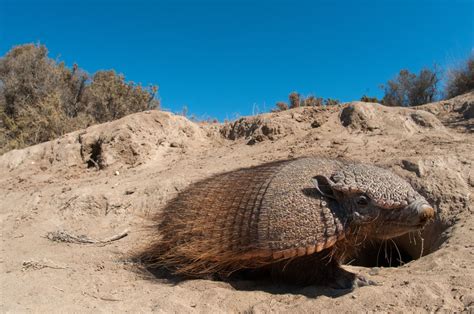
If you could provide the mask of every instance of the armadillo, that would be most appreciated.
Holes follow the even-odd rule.
[[[403,179],[390,171],[373,165],[345,160],[334,160],[312,157],[279,161],[219,174],[195,183],[177,195],[156,217],[156,226],[152,231],[158,235],[140,256],[146,265],[162,267],[176,274],[208,278],[214,275],[225,278],[231,274],[243,270],[266,270],[276,278],[294,283],[327,285],[339,288],[350,288],[372,283],[364,278],[346,271],[339,265],[356,250],[362,241],[373,239],[388,239],[423,228],[435,215],[433,207]]]

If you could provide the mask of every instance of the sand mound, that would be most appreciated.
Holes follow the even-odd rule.
[[[472,135],[474,92],[449,100],[413,108],[390,108],[374,104],[355,102],[333,107],[307,107],[243,118],[227,124],[196,124],[183,117],[164,112],[153,111],[134,114],[119,120],[67,134],[60,139],[0,155],[0,219],[2,225],[1,268],[0,278],[2,293],[0,312],[36,311],[87,312],[99,309],[105,312],[258,312],[369,311],[400,312],[423,311],[474,311],[474,218],[472,205],[474,192],[474,139]],[[161,280],[143,278],[128,259],[131,252],[143,244],[150,216],[160,211],[167,201],[191,183],[217,173],[277,160],[306,155],[349,158],[377,164],[391,169],[406,179],[434,205],[438,219],[421,233],[395,239],[396,249],[390,241],[367,247],[362,257],[345,267],[382,284],[374,287],[365,287],[346,294],[322,287],[301,287],[279,286],[267,281],[233,281],[228,283],[208,280],[192,280],[173,285]],[[105,239],[122,234],[128,229],[127,236],[111,243],[81,244],[50,241],[48,234],[74,235],[79,239]]]
[[[425,111],[409,108],[389,107],[374,103],[354,102],[347,104],[340,114],[340,120],[343,126],[348,128],[352,131],[367,132],[376,132],[385,134],[404,133],[408,135],[416,133],[428,132],[434,129],[441,132],[444,128],[441,122],[432,114]]]
[[[150,111],[142,113],[133,114],[121,119],[106,123],[92,126],[86,129],[67,134],[56,140],[37,145],[21,150],[14,150],[0,156],[0,169],[6,169],[10,171],[22,166],[30,167],[34,166],[43,167],[69,167],[102,169],[113,166],[119,168],[124,166],[131,167],[139,165],[157,154],[163,153],[169,148],[185,148],[191,146],[195,146],[206,141],[206,135],[200,127],[181,116],[176,116],[166,112]]]
[[[263,114],[253,117],[244,117],[232,122],[224,124],[220,131],[224,138],[232,140],[244,139],[250,145],[268,140],[273,141],[288,136],[297,135],[301,135],[313,128],[318,128],[328,121],[329,116],[339,109],[335,107],[302,107],[280,112]]]
[[[451,99],[424,105],[417,107],[421,110],[424,110],[434,114],[445,124],[459,131],[466,132],[474,132],[474,91],[469,93],[455,97]]]

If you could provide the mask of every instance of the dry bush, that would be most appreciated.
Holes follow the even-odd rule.
[[[300,107],[300,94],[296,92],[291,92],[289,95],[289,97],[290,109]]]
[[[437,71],[426,68],[420,71],[418,75],[412,73],[405,69],[400,71],[398,75],[393,80],[389,80],[386,85],[381,86],[384,88],[385,94],[383,98],[383,104],[390,106],[415,106],[425,104],[434,101],[438,94],[438,90],[437,86],[439,82],[439,79]]]
[[[472,54],[467,60],[463,66],[459,68],[448,71],[448,75],[447,82],[445,90],[445,94],[447,98],[451,98],[474,90],[474,54]]]
[[[364,102],[373,103],[383,103],[376,97],[372,97],[365,95],[363,95],[360,99],[360,101]]]
[[[0,153],[16,148],[20,148],[53,139],[67,132],[86,127],[92,124],[113,120],[130,113],[159,108],[159,102],[154,98],[158,87],[152,86],[146,88],[132,82],[126,82],[123,75],[118,75],[113,71],[101,71],[96,73],[91,80],[87,73],[75,65],[70,69],[61,63],[48,57],[48,49],[43,45],[26,44],[14,47],[4,56],[0,60]]]
[[[126,82],[124,76],[115,73],[112,69],[111,71],[100,71],[95,74],[90,84],[86,89],[84,98],[87,105],[86,111],[99,123],[117,119],[131,113],[143,111],[150,109],[154,106],[153,100],[157,90],[156,86],[149,89],[144,88],[140,85],[133,82]]]
[[[61,81],[61,75],[59,67],[56,66],[55,62],[47,57],[48,52],[45,46],[38,46],[30,44],[15,47],[6,54],[6,56],[0,59],[0,77],[3,87],[2,92],[4,100],[4,113],[10,117],[15,118],[21,110],[29,106],[37,103],[56,91]]]
[[[290,106],[285,102],[280,101],[276,103],[276,108],[271,111],[274,112],[278,112],[290,109],[301,107],[306,107],[327,106],[331,106],[339,104],[339,100],[330,98],[324,99],[320,97],[316,97],[312,95],[305,97],[296,92],[292,92],[288,95]]]
[[[327,106],[334,106],[340,104],[340,101],[336,99],[328,98],[324,101],[324,105]]]
[[[286,102],[280,101],[276,103],[276,108],[271,110],[273,111],[271,112],[276,112],[288,110],[289,108],[288,104]]]
[[[312,96],[314,95],[310,95],[302,100],[302,106],[322,106],[324,102],[323,98]]]

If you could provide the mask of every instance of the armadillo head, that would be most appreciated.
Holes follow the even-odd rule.
[[[430,221],[434,219],[434,210],[423,197],[412,188],[410,184],[390,171],[372,165],[351,163],[344,166],[329,177],[319,175],[314,178],[317,189],[325,196],[335,199],[347,215],[349,225],[364,232],[370,237],[381,239],[387,239],[421,229]]]

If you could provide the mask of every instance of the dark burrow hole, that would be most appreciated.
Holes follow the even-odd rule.
[[[346,262],[346,264],[357,266],[370,267],[398,267],[418,259],[439,249],[443,242],[447,241],[447,237],[444,231],[449,227],[438,221],[427,226],[422,232],[406,234],[399,237],[383,241],[379,240],[372,241],[365,243],[363,247],[359,249],[356,256]]]
[[[88,169],[89,168],[103,169],[104,165],[102,155],[102,148],[103,140],[99,139],[90,145],[90,156],[87,162]]]
[[[376,241],[364,246],[353,259],[349,260],[346,264],[357,266],[370,267],[398,267],[419,258],[419,256],[412,256],[403,246],[397,245],[395,241],[393,242],[389,240],[387,241]]]

